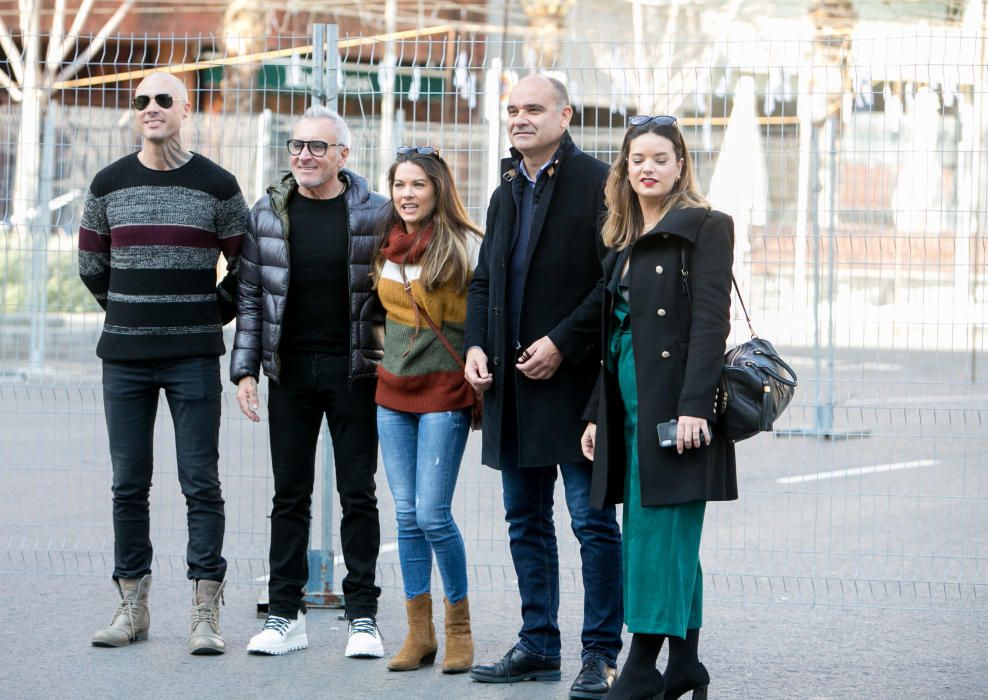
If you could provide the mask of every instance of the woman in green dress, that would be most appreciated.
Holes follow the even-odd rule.
[[[730,324],[730,297],[733,255],[733,220],[711,208],[697,191],[691,158],[674,116],[638,116],[633,117],[606,185],[608,213],[602,237],[610,251],[604,265],[606,289],[603,308],[601,377],[586,415],[589,423],[583,438],[584,454],[594,461],[591,505],[623,503],[624,604],[626,626],[633,636],[628,658],[607,698],[675,698],[693,690],[693,698],[705,698],[710,678],[697,653],[702,616],[702,578],[699,549],[706,502],[737,499],[734,445],[717,434],[715,401]],[[669,638],[669,663],[663,675],[655,664],[665,638]],[[672,439],[661,445],[659,431],[663,423],[671,423]]]

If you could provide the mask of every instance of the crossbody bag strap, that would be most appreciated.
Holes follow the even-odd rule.
[[[401,273],[403,282],[402,286],[413,305],[417,308],[419,313],[424,319],[439,340],[461,368],[465,370],[465,363],[455,349],[452,344],[446,337],[424,308],[418,302],[414,297],[411,290],[411,285],[406,276],[402,266]]]
[[[682,281],[685,293],[692,308],[692,298],[689,283],[689,268],[686,247],[686,243],[681,243],[680,249]],[[758,337],[752,325],[750,316],[735,277],[732,272],[732,283],[746,319],[752,338]]]

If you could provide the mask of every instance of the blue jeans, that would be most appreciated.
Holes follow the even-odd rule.
[[[378,406],[378,431],[385,471],[396,506],[399,557],[405,595],[409,599],[430,591],[433,551],[435,555],[447,599],[454,604],[467,596],[467,578],[464,542],[452,515],[451,504],[469,429],[469,410],[463,410],[420,414],[401,412]]]
[[[153,435],[160,390],[164,389],[174,426],[178,477],[187,506],[188,541],[186,558],[189,579],[223,580],[227,564],[221,555],[225,525],[224,503],[218,472],[218,440],[221,410],[221,385],[218,357],[174,360],[103,361],[103,383],[104,405],[113,473],[114,578],[136,579],[151,572],[153,553],[150,538],[149,494],[153,469]]]
[[[553,496],[558,467],[554,466],[501,468],[504,503],[509,530],[510,549],[518,581],[523,620],[518,646],[528,654],[547,661],[560,660],[561,646],[558,620],[559,598],[559,571],[557,543],[553,519]],[[592,465],[588,462],[560,465],[572,529],[580,544],[584,593],[584,607],[581,656],[584,661],[591,655],[601,656],[614,668],[622,645],[621,636],[623,619],[621,538],[614,505],[598,511],[589,505]]]

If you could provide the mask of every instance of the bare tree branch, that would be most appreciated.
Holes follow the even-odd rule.
[[[18,0],[19,14],[19,27],[23,36],[29,32],[28,26],[30,22],[29,14],[31,10],[34,2],[39,0]]]
[[[46,69],[49,75],[53,75],[57,70],[61,59],[58,54],[64,37],[66,6],[65,0],[56,0],[52,24],[51,36],[49,38],[46,65]]]
[[[14,43],[10,32],[3,21],[2,17],[0,17],[0,47],[4,52],[11,69],[12,76],[18,84],[23,82],[23,63],[20,51]]]
[[[41,40],[40,29],[40,0],[23,0],[28,11],[26,29],[22,35],[22,41],[24,53],[24,67],[31,72],[31,82],[37,85],[39,65]],[[26,88],[29,81],[25,79],[21,84],[22,88]]]
[[[52,82],[64,81],[74,75],[86,65],[91,57],[101,50],[107,38],[117,27],[134,4],[135,0],[125,0],[102,28],[83,53],[75,58],[73,62],[58,73]]]
[[[63,39],[59,50],[58,57],[59,62],[65,61],[75,45],[78,39],[78,35],[84,24],[94,3],[94,0],[83,0],[77,12],[71,27],[67,35]]]
[[[12,100],[16,102],[20,102],[22,98],[23,94],[19,88],[14,84],[8,74],[0,70],[0,87],[7,89]]]

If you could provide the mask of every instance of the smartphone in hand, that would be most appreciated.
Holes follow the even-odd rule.
[[[661,448],[676,447],[678,422],[676,418],[672,420],[657,424],[658,440]]]

